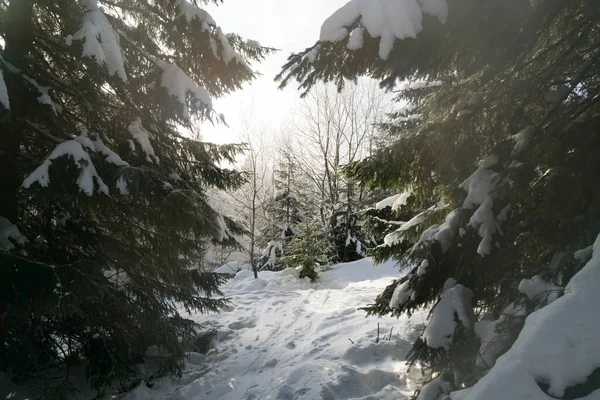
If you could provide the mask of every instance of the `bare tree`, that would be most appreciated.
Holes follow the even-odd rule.
[[[322,222],[331,229],[335,228],[341,215],[345,214],[347,226],[354,204],[362,202],[363,188],[344,178],[340,173],[341,166],[358,160],[368,155],[376,129],[375,124],[390,110],[391,104],[390,97],[381,91],[375,82],[360,81],[357,85],[349,85],[342,91],[338,93],[335,87],[323,85],[317,86],[312,90],[295,111],[286,131],[294,137],[293,149],[296,164],[310,180],[315,194],[319,199],[319,215]]]
[[[248,175],[248,182],[241,188],[231,195],[231,206],[242,218],[248,227],[248,240],[246,244],[247,253],[255,278],[258,278],[257,251],[257,236],[266,222],[265,208],[265,201],[272,191],[272,164],[270,160],[266,137],[267,130],[263,127],[256,124],[252,117],[251,109],[241,117],[242,132],[240,132],[242,139],[247,145],[247,151],[241,167]]]

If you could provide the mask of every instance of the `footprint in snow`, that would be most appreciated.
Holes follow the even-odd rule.
[[[256,326],[254,320],[252,319],[241,319],[243,320],[236,321],[229,324],[228,327],[229,329],[236,330],[247,328],[253,328]]]
[[[294,349],[296,346],[294,342],[295,341],[291,341],[287,343],[285,347],[289,349]]]

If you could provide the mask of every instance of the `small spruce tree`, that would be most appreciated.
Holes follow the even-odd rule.
[[[273,179],[274,194],[272,199],[266,206],[266,211],[270,223],[266,226],[266,231],[260,236],[265,243],[260,268],[266,270],[280,270],[286,268],[285,257],[291,241],[299,231],[299,226],[304,218],[303,205],[301,201],[300,185],[297,181],[297,172],[292,158],[289,152],[284,152],[283,156],[276,166]]]
[[[319,271],[325,266],[331,263],[331,259],[334,252],[334,248],[330,238],[321,223],[315,221],[306,223],[301,226],[300,231],[291,241],[286,259],[287,264],[300,270],[299,278],[308,277],[313,282],[317,281],[319,276]]]

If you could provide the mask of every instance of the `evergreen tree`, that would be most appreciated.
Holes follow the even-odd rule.
[[[265,243],[261,263],[261,269],[272,270],[285,269],[284,256],[291,240],[299,231],[299,224],[303,222],[304,215],[300,198],[299,185],[297,179],[297,171],[290,153],[285,151],[281,159],[277,164],[274,170],[273,178],[274,196],[266,207],[266,211],[269,216],[270,222],[262,236]]]
[[[410,217],[386,236],[389,253],[411,271],[391,285],[367,309],[368,313],[399,315],[426,306],[433,310],[426,329],[415,344],[410,359],[425,366],[433,380],[418,393],[419,400],[440,399],[454,391],[466,389],[456,396],[467,399],[496,398],[502,372],[509,377],[509,369],[497,373],[494,365],[501,354],[520,350],[511,348],[531,311],[550,306],[590,256],[574,251],[591,244],[599,231],[600,201],[595,192],[600,178],[600,167],[593,149],[600,148],[599,116],[600,60],[598,25],[600,5],[586,0],[510,1],[453,1],[361,2],[353,0],[324,23],[319,43],[290,57],[279,78],[284,86],[294,77],[306,91],[319,81],[334,81],[341,89],[346,81],[364,73],[381,80],[381,85],[397,91],[400,111],[382,127],[388,143],[368,159],[347,165],[346,173],[370,186],[398,191],[411,190]],[[509,398],[580,398],[600,388],[593,366],[574,379],[558,381],[549,376],[520,374],[532,380],[528,392],[515,382]],[[525,366],[514,364],[514,371],[528,371]],[[523,359],[532,366],[537,360]]]
[[[395,194],[384,198],[371,207],[363,211],[361,215],[365,231],[376,245],[369,250],[369,255],[373,257],[376,262],[382,262],[397,254],[401,253],[407,250],[408,242],[404,241],[398,240],[395,232],[415,214],[412,206],[413,198],[411,192],[407,191],[399,194]]]
[[[346,210],[346,211],[335,215],[337,222],[334,226],[331,232],[336,251],[336,260],[340,262],[345,262],[354,261],[365,257],[368,249],[372,247],[371,239],[367,234],[363,228],[363,224],[361,220],[361,215],[357,212],[353,210]]]
[[[308,277],[313,282],[317,281],[319,276],[319,272],[323,266],[330,264],[335,250],[327,234],[326,230],[320,222],[316,221],[312,221],[302,225],[299,233],[291,241],[286,259],[287,264],[300,270],[299,278]]]
[[[256,76],[248,62],[261,59],[271,50],[233,34],[226,35],[197,1],[179,0],[108,1],[20,0],[0,3],[0,159],[0,264],[3,276],[0,291],[0,370],[41,377],[48,368],[68,366],[86,358],[88,378],[99,391],[119,381],[123,385],[137,374],[130,366],[140,361],[148,345],[158,345],[170,356],[166,371],[177,372],[182,354],[198,327],[179,310],[216,311],[226,303],[218,289],[221,276],[196,270],[206,240],[221,244],[232,243],[236,225],[209,206],[206,188],[229,189],[238,187],[245,178],[238,172],[218,167],[220,162],[233,162],[240,149],[236,145],[217,146],[197,141],[181,133],[183,128],[193,129],[201,119],[222,120],[212,107],[212,98],[231,92]]]

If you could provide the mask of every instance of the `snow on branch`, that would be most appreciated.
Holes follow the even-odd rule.
[[[449,213],[446,217],[444,222],[440,225],[435,224],[423,231],[419,240],[413,247],[412,252],[418,249],[423,244],[431,241],[435,241],[439,243],[443,253],[445,253],[452,245],[457,232],[460,215],[460,210],[456,209]]]
[[[529,126],[524,129],[511,137],[515,142],[514,149],[513,147],[512,154],[515,155],[519,154],[526,150],[530,147],[535,129],[533,126]]]
[[[496,215],[494,209],[499,193],[498,188],[505,183],[510,183],[508,175],[503,172],[497,172],[494,168],[505,172],[518,165],[515,159],[500,164],[499,156],[493,155],[483,160],[475,171],[458,186],[467,193],[461,208],[456,209],[447,215],[445,221],[440,225],[434,224],[423,231],[420,238],[413,247],[411,254],[423,244],[435,241],[439,242],[444,253],[453,245],[459,226],[460,216],[464,210],[474,210],[469,220],[468,225],[476,230],[481,238],[477,251],[478,255],[485,256],[491,254],[492,249],[493,237],[496,233],[502,234],[501,223],[507,221],[511,207],[510,203],[505,205]],[[441,208],[434,206],[416,215],[398,229],[385,236],[383,246],[392,246],[401,242],[404,238],[403,232],[422,223],[430,213]],[[533,126],[529,126],[508,138],[515,142],[511,155],[515,156],[526,150],[531,144],[533,134],[535,130]],[[406,202],[401,196],[397,195],[385,199],[375,205],[378,210],[390,206],[394,207],[397,201],[401,203]]]
[[[165,88],[168,94],[178,100],[182,104],[185,119],[189,119],[190,114],[187,105],[187,93],[191,93],[196,102],[195,107],[202,109],[212,109],[212,100],[207,90],[203,87],[197,85],[182,69],[175,65],[159,60],[155,60],[156,65],[162,69],[161,83],[161,87]]]
[[[389,306],[391,309],[398,310],[410,299],[414,292],[414,289],[410,285],[410,279],[408,279],[402,283],[397,285],[394,291],[390,300]]]
[[[34,87],[36,88],[40,95],[38,98],[38,102],[41,104],[48,105],[52,110],[55,115],[56,115],[62,112],[62,106],[61,106],[53,101],[48,92],[49,92],[50,87],[46,86],[42,86],[38,84],[36,80],[27,76],[28,75],[21,74],[22,77]]]
[[[378,210],[382,210],[390,206],[393,211],[398,210],[402,206],[407,204],[408,199],[412,194],[411,190],[405,192],[388,197],[376,203],[375,208]]]
[[[3,77],[3,73],[1,69],[0,71],[0,104],[7,110],[11,109],[10,108],[10,104],[9,100],[8,91]]]
[[[12,223],[6,218],[4,216],[0,216],[0,251],[8,252],[15,249],[15,244],[21,246],[25,245],[28,241],[26,237],[21,234],[17,226]]]
[[[105,145],[100,138],[93,141],[94,148],[96,152],[102,153],[106,157],[105,161],[121,167],[130,165],[126,161],[122,160],[120,156]]]
[[[212,51],[215,58],[219,58],[227,64],[233,60],[249,69],[250,67],[231,45],[229,39],[230,34],[224,34],[222,30],[216,23],[212,16],[206,11],[198,7],[187,0],[175,0],[175,4],[179,11],[178,18],[185,18],[188,24],[195,20],[201,24],[202,30],[208,30],[211,26],[215,28],[214,32],[218,40],[222,47],[222,53],[220,57],[218,52],[217,43],[212,36],[209,38]],[[258,50],[261,46],[257,41],[247,40],[246,45]]]
[[[500,182],[500,174],[490,169],[499,162],[498,156],[490,156],[484,160],[473,174],[458,186],[467,192],[467,196],[463,203],[463,209],[471,209],[478,205],[478,207],[471,217],[469,224],[472,228],[478,229],[479,234],[482,239],[477,250],[480,255],[485,256],[491,253],[493,235],[499,230],[499,223],[493,212],[494,202],[497,196],[496,189]]]
[[[138,143],[142,149],[146,156],[146,160],[149,162],[153,162],[159,165],[159,158],[155,154],[154,148],[150,142],[150,138],[152,137],[151,133],[146,130],[142,124],[141,118],[138,118],[132,122],[128,128],[128,130],[131,135]]]
[[[217,214],[214,219],[216,230],[216,234],[214,238],[217,242],[221,243],[229,239],[233,236],[226,224],[224,216],[221,214]]]
[[[364,43],[364,28],[362,27],[356,27],[350,34],[350,35],[348,43],[346,47],[350,50],[356,51],[362,48]]]
[[[2,62],[7,70],[18,75],[35,88],[39,93],[38,102],[49,106],[56,115],[62,111],[62,107],[53,101],[48,92],[49,92],[50,87],[39,85],[36,80],[21,72],[21,70],[5,60],[0,55],[0,62]],[[10,109],[9,100],[6,86],[2,74],[2,70],[0,70],[0,102],[6,109]]]
[[[222,29],[219,26],[216,31],[219,40],[221,44],[223,50],[222,55],[222,60],[227,64],[233,60],[243,65],[249,69],[249,67],[245,61],[235,50],[230,44],[229,39],[227,35],[223,33]]]
[[[267,245],[262,252],[263,257],[267,258],[267,261],[265,262],[265,266],[273,267],[276,265],[278,256],[283,256],[283,244],[279,241],[269,241]]]
[[[124,61],[119,42],[119,37],[112,27],[106,17],[98,7],[96,0],[81,0],[82,5],[88,9],[88,12],[84,15],[81,28],[73,35],[67,36],[66,41],[67,45],[71,45],[73,40],[83,40],[83,56],[95,59],[98,64],[102,65],[106,64],[110,76],[116,75],[127,83],[127,78],[124,67]]]
[[[520,283],[518,289],[521,293],[525,294],[530,300],[534,300],[548,304],[554,301],[561,296],[564,289],[563,287],[553,285],[547,282],[541,277],[536,275],[530,279],[523,279]]]
[[[65,156],[72,158],[75,164],[80,171],[77,183],[81,190],[89,196],[93,194],[95,181],[98,187],[97,191],[106,195],[110,194],[108,188],[97,173],[95,168],[89,155],[84,149],[80,142],[76,140],[70,140],[59,144],[45,161],[24,180],[23,187],[28,188],[34,183],[38,183],[41,187],[48,187],[50,183],[49,170],[53,160]]]
[[[178,17],[184,17],[189,24],[195,19],[201,23],[204,30],[208,28],[209,25],[216,25],[215,21],[209,13],[203,9],[200,8],[191,3],[187,0],[175,0],[175,4],[179,11]]]
[[[437,80],[433,81],[419,80],[411,81],[402,83],[399,88],[400,91],[415,90],[427,88],[438,87],[442,86],[444,82]],[[413,106],[407,111],[411,111],[415,108]]]
[[[448,5],[446,0],[351,0],[325,20],[321,28],[320,41],[336,42],[345,39],[349,33],[347,28],[358,20],[372,38],[380,37],[379,54],[380,59],[387,59],[396,39],[415,38],[423,29],[422,25],[423,13],[435,16],[440,22],[445,23],[448,15]],[[357,50],[362,48],[364,32],[360,26],[351,33],[347,48],[351,50]]]
[[[384,243],[380,246],[386,246],[390,247],[402,242],[404,239],[405,231],[410,229],[421,224],[431,213],[442,208],[441,204],[437,204],[416,215],[408,221],[401,224],[400,228],[388,234],[384,238]],[[439,227],[435,224],[435,228]]]
[[[424,332],[423,336],[428,346],[434,349],[443,348],[449,350],[457,324],[457,318],[463,326],[468,328],[473,325],[475,318],[471,303],[473,292],[459,283],[454,286],[445,285],[446,289],[442,294],[439,302],[434,308],[432,312],[431,318]]]

